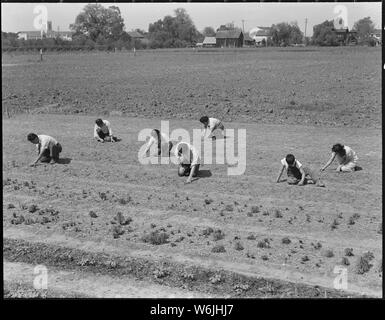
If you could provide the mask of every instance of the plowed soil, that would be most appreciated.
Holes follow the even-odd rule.
[[[226,128],[242,128],[247,130],[247,165],[245,173],[239,176],[227,176],[227,165],[215,164],[201,166],[203,174],[190,185],[184,185],[185,178],[178,177],[176,165],[141,165],[136,154],[143,143],[137,140],[140,129],[160,127],[160,120],[118,117],[108,117],[121,142],[101,144],[92,139],[94,116],[41,115],[22,115],[3,120],[3,204],[4,258],[7,263],[26,263],[29,269],[38,264],[46,265],[53,279],[64,279],[57,272],[66,272],[76,278],[84,276],[84,291],[74,286],[72,291],[66,280],[50,289],[90,296],[89,278],[96,275],[101,283],[108,277],[122,277],[138,289],[138,296],[164,296],[168,294],[199,296],[270,297],[306,297],[381,296],[382,270],[382,168],[381,131],[374,129],[255,124],[225,121]],[[291,151],[303,163],[318,169],[329,158],[331,144],[341,141],[357,151],[363,170],[348,174],[335,172],[334,164],[321,175],[326,187],[318,188],[313,185],[295,186],[275,182],[282,158]],[[35,147],[25,139],[29,131],[54,135],[63,147],[60,164],[42,164],[32,168],[27,165],[36,157]],[[343,257],[347,258],[348,289],[334,290],[335,266],[341,266]],[[199,121],[171,120],[169,129],[182,128],[191,131],[199,126]],[[17,279],[26,282],[16,268],[8,268],[5,278],[11,289]],[[368,270],[363,273],[357,271],[358,260],[368,252],[371,257]],[[145,236],[154,231],[167,236],[150,241]],[[353,248],[352,255],[346,256],[345,248]],[[119,290],[112,285],[111,292],[116,295]],[[160,295],[159,286],[169,288]],[[111,295],[101,290],[94,292],[106,296]],[[124,220],[115,219],[119,211]],[[222,245],[222,250],[212,249]],[[18,296],[11,291],[8,296]]]

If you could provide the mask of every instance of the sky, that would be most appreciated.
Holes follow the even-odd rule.
[[[100,3],[106,7],[113,5],[119,6],[125,25],[126,32],[137,28],[148,31],[148,25],[168,15],[173,15],[176,8],[185,8],[192,19],[197,29],[201,31],[207,26],[211,26],[216,30],[220,25],[232,22],[236,26],[248,31],[257,26],[268,26],[281,22],[297,22],[301,30],[305,32],[305,19],[307,19],[306,35],[311,36],[313,32],[313,26],[327,20],[332,20],[339,15],[333,11],[337,5],[344,5],[347,10],[340,11],[346,18],[347,24],[350,30],[356,21],[369,15],[379,30],[382,24],[381,16],[382,8],[382,2],[340,3],[331,2],[327,3],[250,3],[245,2],[231,3],[185,3]],[[38,14],[34,14],[34,9],[39,3],[1,3],[1,30],[7,32],[30,31],[34,30],[34,20]],[[47,8],[48,20],[52,21],[53,30],[68,31],[70,24],[74,22],[76,17],[82,10],[87,3],[40,3]]]

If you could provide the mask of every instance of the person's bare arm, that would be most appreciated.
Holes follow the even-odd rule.
[[[149,152],[150,148],[154,142],[154,139],[151,137],[148,142],[147,145],[146,149],[144,151],[142,156],[144,157]]]
[[[37,158],[29,165],[31,166],[35,166],[37,163],[42,157],[44,153],[45,149],[41,150],[40,151],[40,146],[39,149],[39,154]]]
[[[112,132],[110,123],[108,123],[107,126],[109,133],[109,137],[110,135],[111,142],[115,142],[113,138],[113,133]]]
[[[192,178],[195,173],[197,166],[198,165],[193,165],[190,171],[189,177],[187,178],[186,183],[191,183]]]
[[[336,156],[337,155],[333,152],[330,158],[326,164],[321,168],[321,171],[324,171],[327,167],[331,166],[330,165],[334,160]]]
[[[302,167],[302,165],[299,169],[301,174],[301,179],[299,183],[297,184],[301,186],[302,185],[304,185],[305,177],[306,175]]]
[[[277,183],[281,182],[280,181],[280,179],[285,168],[286,167],[282,165],[278,176],[276,180]]]

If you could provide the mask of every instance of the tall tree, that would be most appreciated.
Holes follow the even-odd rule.
[[[275,45],[284,45],[297,44],[302,43],[303,39],[303,35],[296,22],[291,23],[281,22],[283,23],[274,24],[272,25],[271,30],[272,40]]]
[[[372,33],[373,35],[375,28],[375,26],[373,22],[370,17],[366,17],[362,19],[361,19],[356,22],[355,23],[353,29],[355,29],[357,32],[360,42],[367,42],[370,38]]]
[[[179,8],[174,11],[175,16],[166,15],[163,20],[159,20],[149,25],[149,36],[152,43],[151,47],[184,47],[197,41],[199,34],[195,27],[194,23],[190,17],[187,13],[185,9]]]
[[[327,21],[327,20],[322,23],[314,26],[313,29],[313,33],[312,40],[313,44],[323,46],[334,46],[338,44],[336,35],[335,34],[333,30],[334,30],[334,22],[332,21]]]
[[[122,35],[124,27],[124,23],[119,8],[115,6],[113,6],[106,8],[101,5],[96,3],[97,4],[90,4],[86,5],[81,13],[75,18],[75,23],[70,25],[70,27],[75,33],[75,35],[83,34],[88,36],[93,41],[101,41],[101,39],[110,39],[115,40],[119,39]]]
[[[204,36],[213,37],[217,34],[216,33],[213,27],[209,26],[207,27],[205,27],[202,33],[203,35]]]

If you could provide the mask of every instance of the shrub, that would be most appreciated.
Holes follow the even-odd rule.
[[[214,231],[213,234],[213,240],[216,241],[223,239],[225,236],[225,234],[219,229],[218,229]]]
[[[142,241],[146,243],[149,243],[153,245],[159,245],[167,243],[169,236],[166,232],[161,232],[157,230],[156,230],[142,236]]]
[[[285,244],[290,244],[291,242],[291,241],[288,237],[284,237],[282,240],[282,243]]]
[[[222,245],[216,245],[218,246],[214,246],[211,251],[214,253],[221,253],[226,252],[225,247]]]
[[[345,248],[344,252],[345,254],[345,256],[354,256],[353,252],[353,248]]]
[[[281,214],[280,210],[276,209],[275,210],[274,214],[276,218],[282,218],[282,212]]]
[[[258,241],[257,246],[259,248],[268,248],[270,247],[268,242],[264,241]]]
[[[35,205],[30,205],[28,209],[29,212],[32,213],[36,212],[38,209],[39,208]]]
[[[252,234],[250,235],[248,235],[247,238],[249,240],[256,240],[256,236]]]
[[[324,256],[330,258],[334,256],[334,252],[332,250],[328,249],[324,251]]]
[[[234,245],[235,250],[239,251],[244,250],[244,248],[242,244],[238,241],[236,242],[235,243],[235,247]]]
[[[251,213],[259,213],[260,212],[260,208],[257,206],[252,206],[251,209]]]
[[[214,230],[210,227],[205,228],[207,229],[202,230],[202,233],[200,233],[204,236],[207,236],[214,232]]]
[[[89,213],[90,217],[93,218],[97,218],[98,217],[96,213],[95,212],[91,210]]]
[[[121,230],[123,229],[119,226],[114,226],[112,230],[113,236],[114,240],[115,239],[119,238],[120,235],[124,234],[124,230]]]
[[[363,258],[369,261],[373,260],[374,258],[374,254],[372,252],[368,251],[369,252],[365,252],[363,255]]]
[[[357,261],[355,267],[355,272],[358,274],[363,274],[369,271],[372,266],[369,262],[364,256],[360,256]]]
[[[205,199],[205,204],[209,205],[210,204],[214,201],[213,200],[209,198],[207,199]]]

